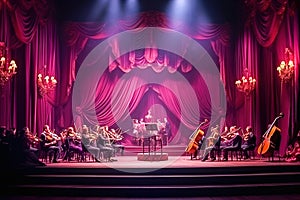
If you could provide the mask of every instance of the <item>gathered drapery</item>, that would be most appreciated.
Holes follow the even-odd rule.
[[[298,10],[293,7],[293,1],[279,0],[247,1],[243,8],[239,12],[246,15],[236,24],[196,24],[192,27],[188,27],[183,23],[174,21],[162,13],[156,12],[147,12],[117,21],[111,24],[96,22],[64,22],[59,30],[54,17],[55,10],[50,2],[32,0],[4,1],[0,7],[1,14],[1,41],[5,41],[18,65],[18,74],[1,91],[0,105],[2,114],[0,118],[0,124],[9,127],[16,127],[29,126],[33,132],[40,132],[43,125],[47,123],[54,128],[58,129],[71,125],[75,122],[92,124],[96,122],[113,126],[118,121],[125,121],[129,116],[139,118],[143,117],[145,110],[149,108],[155,103],[162,105],[172,123],[172,131],[180,130],[177,123],[181,122],[191,131],[201,120],[221,111],[219,107],[227,107],[226,118],[226,125],[237,125],[243,127],[249,124],[253,126],[258,136],[262,135],[267,126],[276,116],[281,111],[286,116],[278,122],[282,130],[281,154],[283,152],[289,139],[293,138],[297,129],[297,121],[299,86],[299,41]],[[157,48],[157,44],[149,42],[147,48],[134,50],[120,56],[118,41],[112,41],[105,51],[110,51],[109,66],[103,66],[107,69],[97,83],[96,87],[91,89],[81,88],[84,95],[75,100],[76,109],[73,118],[72,111],[72,91],[78,68],[84,58],[95,45],[115,34],[128,30],[139,31],[146,27],[159,27],[164,31],[173,30],[185,34],[200,43],[209,41],[206,48],[218,66],[220,71],[219,77],[212,74],[212,84],[218,78],[222,81],[226,94],[226,99],[220,99],[220,104],[215,107],[211,103],[209,94],[199,74],[193,75],[195,71],[194,67],[184,59],[184,50],[188,47],[178,41],[174,41],[182,50],[182,55],[175,55],[170,52]],[[284,47],[290,48],[294,54],[295,75],[292,81],[286,84],[282,83],[278,78],[276,68],[284,56]],[[48,73],[55,76],[58,81],[58,88],[41,99],[37,93],[36,78],[46,64]],[[151,69],[158,77],[165,73],[168,75],[164,83],[172,85],[171,90],[158,84],[143,84],[144,78],[138,76],[123,83],[122,87],[118,88],[117,81],[124,81],[121,76]],[[257,87],[249,100],[236,90],[234,82],[241,77],[245,66],[257,81]],[[182,74],[188,80],[191,90],[182,90],[184,84],[170,78],[177,73]],[[195,103],[199,106],[200,118],[196,117],[192,105]],[[192,92],[196,94],[197,103],[190,101],[189,96]],[[111,106],[111,100],[117,100],[118,107]],[[89,118],[93,111],[96,110],[96,118]],[[216,94],[220,91],[221,86],[216,86]],[[133,90],[132,85],[142,84]],[[175,137],[174,142],[180,142],[180,138]],[[174,89],[179,94],[171,94]],[[173,38],[165,38],[171,42]]]

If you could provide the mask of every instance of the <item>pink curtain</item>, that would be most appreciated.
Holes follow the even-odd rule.
[[[180,73],[188,79],[193,91],[197,94],[197,103],[203,118],[221,114],[225,116],[226,125],[236,125],[244,127],[249,124],[253,125],[258,137],[263,134],[267,126],[280,112],[284,112],[285,117],[279,121],[278,125],[282,130],[281,154],[288,142],[292,139],[299,128],[298,108],[299,98],[299,10],[296,6],[296,0],[264,0],[258,1],[252,0],[237,3],[239,18],[232,24],[196,24],[192,27],[169,18],[165,14],[157,12],[147,12],[109,24],[94,22],[64,22],[60,28],[54,18],[55,12],[54,5],[48,1],[28,0],[1,1],[0,40],[5,41],[10,51],[10,55],[18,62],[18,74],[1,90],[0,107],[2,114],[0,118],[0,124],[9,127],[19,127],[28,126],[35,132],[40,132],[43,125],[47,123],[54,128],[61,129],[78,121],[82,123],[93,123],[97,121],[113,126],[117,120],[124,121],[130,116],[140,118],[152,104],[157,103],[164,107],[171,122],[173,132],[179,129],[178,125],[181,121],[190,133],[192,128],[202,120],[196,118],[190,105],[194,103],[188,99],[189,91],[181,91],[179,85],[168,78],[164,83],[173,84],[172,90],[177,91],[187,98],[178,99],[167,88],[149,84],[139,87],[134,91],[130,91],[131,85],[143,83],[143,79],[134,78],[123,85],[126,91],[116,87],[116,83],[121,80],[121,76],[128,73],[132,73],[136,70],[151,70],[155,73],[160,74],[167,72],[169,76],[173,74]],[[157,48],[157,44],[149,43],[149,48],[134,50],[124,55],[119,55],[118,41],[114,41],[105,51],[111,51],[110,57],[111,65],[107,69],[93,90],[81,89],[84,95],[78,97],[72,103],[72,91],[78,68],[92,47],[107,38],[122,31],[138,29],[145,27],[159,27],[174,30],[185,34],[200,43],[210,44],[206,46],[220,70],[219,76],[212,76],[210,79],[213,84],[218,77],[223,82],[226,94],[226,105],[220,105],[214,107],[211,103],[202,79],[198,75],[194,75],[194,68],[183,59],[186,46],[177,42],[182,50],[182,55],[175,55]],[[283,57],[284,47],[290,48],[294,54],[295,75],[290,83],[284,84],[278,78],[276,68]],[[47,71],[58,79],[58,88],[41,99],[37,94],[36,77],[45,64]],[[247,99],[235,89],[234,81],[241,77],[244,67],[248,67],[249,72],[257,79],[257,86],[251,97]],[[110,101],[115,95],[122,97],[124,101],[117,103],[122,109],[128,107],[128,113],[116,107],[110,107]],[[179,114],[186,111],[192,114],[182,119],[178,119]],[[76,105],[76,113],[72,116],[72,105]],[[91,118],[94,107],[96,110],[96,118]],[[226,113],[221,113],[224,106],[228,107]],[[222,86],[216,85],[216,94]],[[176,142],[180,142],[180,138],[175,138]],[[90,94],[95,90],[97,94]],[[179,108],[181,104],[185,106]],[[148,101],[145,96],[149,97]]]
[[[38,73],[42,73],[45,65],[47,66],[47,73],[56,77],[60,82],[60,77],[59,70],[60,66],[57,28],[54,21],[53,14],[53,5],[43,1],[27,1],[5,1],[2,6],[1,13],[5,13],[2,19],[5,23],[5,37],[10,36],[10,38],[4,39],[2,36],[1,41],[5,39],[11,52],[16,56],[17,68],[18,73],[15,78],[19,80],[14,82],[14,87],[4,95],[17,100],[15,101],[8,100],[4,102],[11,102],[11,110],[6,112],[11,116],[7,117],[12,121],[1,121],[1,124],[4,124],[8,127],[16,127],[21,128],[25,126],[29,126],[32,132],[41,132],[43,125],[48,124],[53,128],[56,122],[54,111],[57,104],[57,96],[56,92],[50,93],[43,98],[38,97],[36,82]]]

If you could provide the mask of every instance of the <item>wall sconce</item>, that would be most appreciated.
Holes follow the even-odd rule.
[[[17,66],[14,60],[9,61],[7,54],[8,50],[4,42],[0,42],[0,86],[4,86],[6,82],[10,80],[17,72],[16,71]]]
[[[46,64],[44,67],[44,75],[40,74],[38,74],[37,79],[37,84],[39,93],[42,97],[46,94],[55,89],[57,82],[57,81],[54,76],[52,76],[46,75]]]
[[[248,70],[246,67],[244,70],[244,74],[241,79],[236,81],[235,83],[237,88],[240,92],[243,92],[246,96],[250,96],[249,95],[255,88],[256,83],[256,79],[255,79],[250,75],[249,74]]]
[[[281,79],[283,82],[287,82],[293,77],[294,71],[293,55],[291,51],[287,48],[285,48],[285,60],[281,61],[280,67],[279,65],[277,68],[278,74]]]

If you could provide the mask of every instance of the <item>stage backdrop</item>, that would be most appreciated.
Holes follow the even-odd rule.
[[[1,90],[0,106],[1,110],[0,124],[9,127],[21,128],[28,125],[33,132],[40,132],[45,123],[58,130],[74,124],[74,119],[72,113],[72,90],[78,68],[93,46],[114,34],[127,30],[145,27],[160,27],[175,30],[185,34],[203,44],[214,60],[220,71],[219,78],[225,86],[227,112],[219,115],[226,115],[226,125],[235,125],[243,127],[250,124],[254,126],[255,131],[258,137],[263,134],[267,127],[281,111],[286,116],[278,122],[282,132],[281,152],[283,152],[289,140],[296,134],[298,127],[296,127],[299,98],[299,34],[298,9],[294,0],[272,0],[237,2],[237,13],[239,17],[234,23],[218,24],[211,24],[195,23],[193,27],[174,21],[163,13],[155,12],[148,12],[122,19],[116,19],[114,23],[57,21],[54,5],[48,2],[19,0],[1,2],[0,40],[6,42],[10,50],[10,55],[16,60],[18,67],[18,74],[7,84]],[[116,119],[111,118],[105,98],[109,97],[111,86],[123,73],[133,73],[137,70],[151,70],[159,74],[177,71],[187,77],[193,89],[200,92],[197,96],[202,118],[210,118],[211,113],[219,109],[212,108],[202,84],[201,75],[193,74],[193,66],[181,59],[179,55],[173,55],[155,48],[142,50],[120,57],[112,57],[116,61],[110,66],[105,66],[107,70],[99,82],[95,101],[98,119],[101,123],[115,126]],[[154,103],[162,106],[172,124],[172,131],[176,132],[179,120],[177,106],[179,99],[170,102],[173,93],[158,85],[145,85],[137,90],[126,93],[120,89],[119,95],[127,99],[120,104],[121,108],[130,104],[130,116],[138,118],[143,116]],[[294,52],[295,75],[292,81],[286,84],[279,80],[276,69],[280,62],[284,57],[284,50],[287,46]],[[45,64],[48,72],[56,77],[58,81],[58,86],[54,92],[48,94],[42,98],[37,92],[36,81],[37,74],[41,72]],[[246,66],[257,81],[257,88],[248,100],[236,90],[234,82],[242,76],[242,71]],[[77,115],[83,123],[87,123],[86,109],[90,108],[91,98],[84,96],[78,104]],[[157,63],[165,62],[165,58],[170,63],[171,69],[155,67],[144,69],[139,68],[141,62],[145,63],[152,59]],[[203,119],[196,119],[191,115],[188,121],[183,122],[187,129],[191,131]],[[120,108],[117,121],[127,117]],[[137,76],[127,83],[144,81]],[[111,45],[114,52],[118,51],[117,46]],[[128,67],[129,62],[133,62],[133,67]],[[179,87],[174,84],[174,88]],[[185,96],[186,91],[182,91]]]

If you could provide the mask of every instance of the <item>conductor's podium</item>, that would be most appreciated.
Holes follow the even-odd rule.
[[[147,137],[143,137],[141,143],[142,141],[142,148],[143,152],[142,153],[138,153],[137,158],[140,161],[163,161],[168,160],[168,155],[167,153],[163,153],[163,142],[161,136],[157,134],[157,132],[158,128],[156,123],[148,123],[150,124],[146,124]]]

